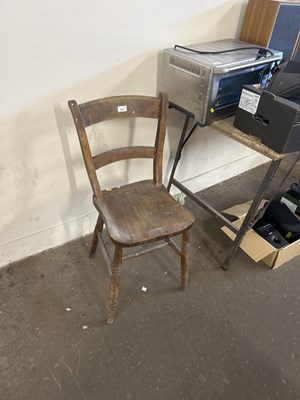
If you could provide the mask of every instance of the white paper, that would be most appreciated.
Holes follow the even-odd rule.
[[[117,107],[118,111],[119,112],[127,112],[127,105],[121,105]]]
[[[242,89],[242,91],[239,103],[239,108],[240,108],[252,114],[255,114],[260,100],[260,95],[257,94],[245,89]]]
[[[294,213],[296,212],[297,207],[298,206],[289,200],[283,197],[282,197],[280,201],[286,205],[290,210],[291,211]]]

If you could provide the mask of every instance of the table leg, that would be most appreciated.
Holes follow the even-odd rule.
[[[282,160],[283,159],[278,159],[272,161],[263,180],[253,201],[237,235],[230,249],[222,266],[222,269],[228,270],[233,259],[237,251],[242,240],[246,233],[251,227],[251,223],[254,219],[261,201],[263,198]]]
[[[178,163],[180,159],[185,137],[189,122],[191,116],[187,115],[186,116],[180,139],[175,157],[175,158],[170,176],[167,188],[168,192],[170,190],[175,173],[177,166]]]

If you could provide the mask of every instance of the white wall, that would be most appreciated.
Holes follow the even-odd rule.
[[[76,135],[66,101],[74,98],[80,102],[103,96],[121,94],[156,94],[156,73],[158,52],[177,43],[190,43],[236,36],[245,6],[245,1],[172,0],[148,1],[127,0],[106,1],[90,0],[83,1],[59,0],[44,2],[36,0],[19,0],[17,4],[9,0],[2,0],[0,18],[1,41],[0,176],[0,266],[10,262],[58,245],[91,231],[95,220],[95,213],[92,206],[90,188],[84,168]],[[202,186],[197,177],[202,173],[201,181],[207,186],[260,162],[247,150],[238,145],[228,145],[228,139],[212,133],[206,128],[193,137],[189,146],[192,156],[195,152],[197,162],[185,160],[178,177],[182,180],[192,180],[195,191]],[[169,144],[173,155],[182,121],[180,117],[170,115]],[[113,169],[108,173],[114,177],[120,175],[119,170]],[[221,171],[234,165],[229,174],[222,175]],[[134,141],[129,133],[124,137],[124,141]],[[211,151],[211,146],[223,149],[217,153]],[[170,165],[166,158],[166,168]]]

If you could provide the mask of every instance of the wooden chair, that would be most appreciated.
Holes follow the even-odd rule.
[[[188,261],[189,229],[194,221],[194,216],[174,199],[162,184],[162,165],[168,106],[167,94],[160,94],[159,97],[133,96],[122,96],[105,98],[87,102],[78,105],[74,99],[68,102],[77,131],[85,164],[93,192],[93,203],[98,211],[99,215],[94,231],[90,253],[90,257],[94,256],[99,243],[106,264],[109,268],[111,277],[108,324],[113,324],[119,288],[122,261],[148,252],[169,244],[181,257],[181,289],[186,288],[188,273]],[[135,146],[119,148],[103,152],[93,156],[86,131],[87,127],[107,120],[139,117],[157,119],[157,130],[155,144],[151,146]],[[114,162],[134,158],[148,158],[153,159],[153,175],[151,179],[128,184],[108,191],[101,189],[96,173],[98,169]],[[103,239],[102,234],[104,223],[108,234],[114,246],[114,256],[111,260],[108,250]],[[123,255],[123,248],[145,245],[151,243],[150,248],[135,251],[133,254]],[[182,234],[182,242],[181,249],[175,244],[171,237]]]

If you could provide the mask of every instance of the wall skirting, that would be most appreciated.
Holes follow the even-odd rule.
[[[97,214],[96,210],[86,215],[50,228],[42,231],[36,232],[32,234],[1,245],[0,246],[0,268],[11,263],[41,252],[61,245],[65,243],[91,233],[93,231],[97,218]]]
[[[79,238],[92,232],[96,221],[97,215],[97,211],[92,211],[91,213],[39,232],[34,233],[25,237],[0,245],[0,268],[11,263],[63,244],[72,240]],[[256,153],[253,153],[246,157],[210,171],[202,175],[187,180],[183,182],[192,192],[196,192],[240,174],[249,170],[268,161],[267,158]],[[172,194],[178,193],[178,189],[172,187]]]
[[[214,169],[202,175],[199,175],[190,179],[188,179],[182,182],[191,192],[195,193],[209,187],[232,178],[252,169],[269,161],[271,161],[264,156],[254,152],[247,156],[222,166]],[[171,190],[171,194],[176,194],[180,192],[176,187],[172,186]]]

